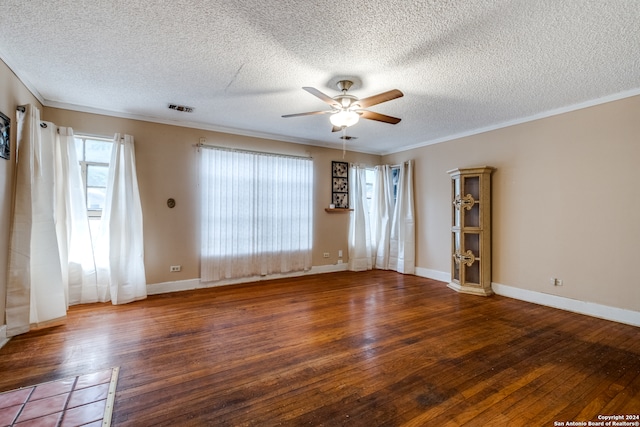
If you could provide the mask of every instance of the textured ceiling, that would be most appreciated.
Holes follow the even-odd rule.
[[[304,85],[314,87],[331,96],[339,94],[334,83],[341,77],[352,77],[356,83],[349,92],[361,98],[399,88],[406,96],[369,108],[373,111],[402,118],[397,126],[363,119],[346,133],[359,138],[348,143],[352,150],[375,153],[389,153],[609,100],[640,94],[640,2],[636,0],[351,0],[234,0],[190,1],[184,0],[70,1],[3,0],[0,16],[0,56],[45,105],[312,144],[341,147],[340,133],[332,133],[327,114],[283,119],[284,114],[328,109],[328,105],[301,89]],[[171,103],[194,107],[194,113],[175,112],[166,107]]]

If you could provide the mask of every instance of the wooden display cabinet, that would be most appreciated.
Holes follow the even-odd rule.
[[[452,180],[452,225],[451,229],[452,241],[451,281],[447,286],[459,292],[477,295],[488,296],[493,294],[491,286],[491,174],[495,168],[485,166],[483,167],[448,170]]]

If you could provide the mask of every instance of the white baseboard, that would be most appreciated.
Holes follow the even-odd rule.
[[[547,306],[581,314],[636,326],[640,326],[640,312],[613,307],[595,303],[572,299],[514,287],[492,282],[492,288],[495,294],[541,305]],[[450,273],[446,272],[416,267],[416,275],[419,276],[448,283],[452,280]]]
[[[343,271],[348,271],[348,263],[340,263],[342,264],[325,265],[312,267],[310,271],[304,274],[319,274],[336,272]]]
[[[308,275],[328,273],[348,270],[348,264],[344,263],[342,264],[315,266],[307,271],[301,271],[289,273],[264,276],[257,276],[235,279],[229,279],[212,282],[201,282],[199,278],[180,281],[165,282],[161,283],[147,285],[147,295],[154,295],[172,292],[189,290],[223,286],[283,278],[304,276]]]
[[[175,281],[158,283],[154,284],[147,284],[146,291],[147,289],[147,295],[154,295],[173,292],[191,290],[196,289],[200,287],[200,279],[188,279],[190,280]]]
[[[448,283],[451,281],[451,277],[450,273],[434,270],[418,267],[417,266],[414,273],[418,276],[423,277]]]
[[[0,325],[0,348],[2,348],[9,340],[6,335],[6,325],[2,325],[1,327]]]
[[[492,283],[492,289],[498,295],[504,296],[529,302],[599,318],[640,327],[640,312],[608,306],[600,304],[578,300],[568,298],[509,286],[496,283]]]
[[[498,295],[595,317],[640,327],[640,312],[607,306],[600,304],[572,299],[509,286],[493,282],[492,287],[493,291]],[[147,285],[147,294],[151,295],[195,289],[222,286],[289,277],[295,277],[313,274],[321,274],[348,270],[348,264],[343,264],[316,266],[307,271],[265,276],[252,277],[214,282],[202,283],[197,279],[153,284]],[[416,267],[415,274],[418,276],[440,281],[446,283],[450,282],[450,273],[426,268]],[[0,347],[4,344],[3,340],[5,327],[0,327]]]

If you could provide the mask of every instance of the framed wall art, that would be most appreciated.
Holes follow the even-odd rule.
[[[0,112],[0,157],[6,159],[10,159],[10,120],[7,116]]]
[[[349,187],[348,178],[349,166],[347,162],[332,161],[332,194],[331,203],[335,209],[349,209]]]

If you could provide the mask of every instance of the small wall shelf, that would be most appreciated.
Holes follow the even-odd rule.
[[[353,209],[345,208],[325,208],[325,211],[328,213],[344,213],[348,212],[353,211]]]

